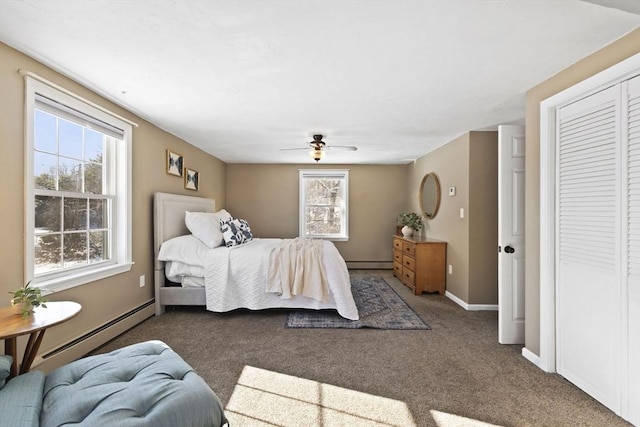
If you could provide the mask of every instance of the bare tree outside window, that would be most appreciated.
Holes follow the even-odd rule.
[[[109,217],[110,201],[105,191],[103,163],[106,145],[110,137],[87,127],[37,109],[35,116],[34,167],[35,208],[34,215],[34,241],[35,249],[34,274],[40,274],[110,259],[110,230]]]
[[[315,171],[305,174],[301,170],[301,214],[302,218],[301,235],[307,237],[313,237],[343,239],[347,237],[346,211],[347,203],[346,197],[347,189],[346,171],[341,171],[337,173],[329,171]]]

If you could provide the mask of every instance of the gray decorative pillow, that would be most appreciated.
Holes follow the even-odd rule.
[[[230,247],[240,245],[248,242],[252,240],[252,236],[249,224],[245,219],[231,219],[227,221],[221,220],[220,225],[226,247]]]

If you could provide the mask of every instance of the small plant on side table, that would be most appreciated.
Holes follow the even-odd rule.
[[[42,296],[40,288],[36,288],[30,287],[30,282],[28,282],[20,289],[14,292],[8,292],[13,295],[11,302],[12,306],[16,312],[22,315],[22,317],[26,317],[33,313],[34,309],[41,306],[45,309],[47,300]]]

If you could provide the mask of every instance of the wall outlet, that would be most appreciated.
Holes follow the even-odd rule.
[[[448,266],[448,272],[450,275],[453,274],[453,267],[450,263]]]
[[[139,279],[139,285],[141,288],[145,286],[145,275],[141,275]]]
[[[456,187],[450,187],[449,186],[448,191],[449,196],[455,196],[456,194]]]

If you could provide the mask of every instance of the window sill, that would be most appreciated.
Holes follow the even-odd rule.
[[[312,239],[320,240],[337,241],[349,241],[349,237],[344,237],[326,236],[304,236],[305,238]]]
[[[52,279],[40,281],[34,281],[33,286],[40,288],[43,294],[46,295],[86,284],[112,276],[130,271],[133,264],[133,262],[123,264],[119,264],[97,269],[87,272],[71,274],[69,275]]]

